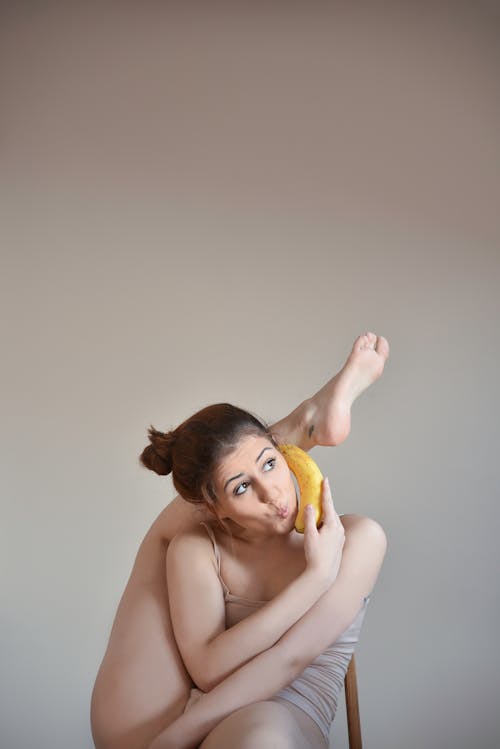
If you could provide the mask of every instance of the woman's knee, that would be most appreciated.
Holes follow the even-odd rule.
[[[245,737],[244,741],[241,745],[242,749],[296,749],[296,744],[293,736],[288,727],[279,726],[270,724],[261,723],[252,727]]]
[[[209,734],[198,749],[234,749],[236,746],[239,749],[299,749],[291,737],[283,734],[283,732],[271,727],[263,725],[264,726],[254,726],[245,729],[240,726],[235,727],[231,729],[227,726],[222,727],[218,732],[216,729]]]
[[[246,707],[236,711],[221,722],[204,740],[199,749],[232,749],[236,746],[240,749],[304,749],[302,745],[297,743],[297,728],[292,716],[282,706],[275,703],[261,702]]]
[[[109,678],[97,682],[94,688],[91,701],[90,720],[95,749],[145,749],[160,732],[183,713],[189,694],[189,685],[173,683],[163,690],[148,689],[142,680],[132,678],[130,674],[123,675],[112,683]]]

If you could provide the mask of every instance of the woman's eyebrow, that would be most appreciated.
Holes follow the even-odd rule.
[[[263,454],[266,450],[270,450],[273,448],[269,447],[265,447],[260,453],[258,457],[257,457],[255,462],[257,463],[260,459]]]
[[[226,482],[224,486],[224,491],[230,482],[239,478],[244,475],[243,473],[239,473],[239,474],[231,478]],[[255,462],[257,463],[260,459],[265,451],[267,450],[271,450],[273,448],[269,447],[265,447],[260,453]]]

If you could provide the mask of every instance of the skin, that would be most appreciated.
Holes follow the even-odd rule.
[[[185,667],[176,642],[170,617],[166,579],[166,556],[169,543],[177,535],[199,527],[200,519],[210,520],[210,515],[202,509],[189,505],[178,495],[156,518],[139,548],[130,578],[120,601],[105,654],[96,679],[91,702],[91,723],[96,749],[145,749],[183,714],[193,682]],[[279,441],[292,442],[307,450],[318,444],[339,444],[347,436],[350,426],[350,408],[355,398],[381,374],[388,355],[388,345],[385,339],[370,333],[358,338],[343,369],[311,398],[303,402],[285,418],[270,428]],[[270,592],[287,582],[282,579],[268,577]],[[244,530],[255,540],[257,527],[249,523]],[[344,521],[346,544],[354,526]],[[296,551],[290,550],[291,570],[299,558]],[[286,544],[280,540],[283,554],[287,553]],[[237,517],[228,517],[230,521],[238,523]]]
[[[183,659],[199,687],[208,692],[249,659],[272,646],[332,586],[338,572],[345,535],[344,528],[334,509],[329,487],[325,481],[323,496],[323,525],[317,532],[313,515],[309,516],[305,534],[299,534],[293,529],[298,507],[295,487],[285,459],[267,437],[253,435],[242,438],[237,448],[220,463],[215,475],[218,517],[230,528],[230,535],[218,527],[214,527],[222,557],[224,579],[232,591],[247,598],[270,601],[260,612],[249,616],[245,628],[225,628],[225,607],[221,596],[219,580],[212,561],[214,551],[204,529],[178,536],[170,548],[167,559],[167,576],[174,631]],[[251,722],[255,710],[280,719],[280,727],[288,715],[289,725],[285,735],[301,737],[303,747],[324,745],[315,723],[294,706],[261,701],[245,712]],[[242,739],[249,741],[248,724],[227,716],[204,739],[208,746],[239,746]],[[285,662],[282,667],[284,687],[288,680],[288,668]],[[257,632],[266,633],[260,638],[256,637]],[[156,745],[164,746],[164,737]],[[180,746],[177,736],[174,745]]]
[[[386,551],[386,539],[382,528],[369,518],[353,516],[346,539],[340,568],[334,583],[311,607],[273,646],[265,650],[270,631],[261,628],[262,616],[266,615],[269,626],[276,637],[276,623],[271,615],[272,606],[307,574],[307,570],[272,600],[208,642],[209,651],[219,640],[224,639],[224,648],[217,651],[226,671],[228,656],[233,661],[229,670],[235,665],[234,646],[238,645],[244,652],[238,654],[244,661],[252,645],[261,652],[227,675],[219,673],[212,688],[205,693],[194,689],[196,700],[191,701],[185,713],[166,728],[151,744],[150,749],[227,749],[235,747],[246,749],[285,747],[308,749],[326,749],[326,742],[315,723],[299,708],[276,696],[280,689],[288,685],[346,630],[360,610],[361,598],[374,587]],[[329,536],[335,525],[329,522],[324,501],[325,524],[318,534]],[[284,721],[285,714],[276,707],[276,701],[287,708],[289,721]],[[207,643],[202,641],[202,649],[196,649],[196,662],[202,655]],[[207,581],[195,556],[193,560],[196,570]],[[213,625],[216,609],[208,623],[211,635],[215,632]],[[283,608],[291,604],[280,600],[279,615],[283,614]],[[309,524],[306,535],[315,528],[312,515]],[[184,636],[179,642],[188,657]],[[174,542],[177,553],[184,543],[182,538],[178,544]],[[297,606],[297,596],[293,595],[293,606]],[[267,719],[263,726],[260,722],[264,714]],[[315,584],[311,579],[307,591]],[[174,578],[170,590],[175,589]],[[215,661],[215,669],[221,670]],[[248,635],[252,642],[245,641]]]

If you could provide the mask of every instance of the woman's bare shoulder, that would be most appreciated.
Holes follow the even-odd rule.
[[[216,566],[213,547],[211,540],[208,535],[202,527],[198,526],[179,532],[168,544],[166,554],[167,571],[173,564],[182,569],[184,575],[187,568],[192,575],[199,576],[200,570],[207,568],[209,562],[213,561],[214,570]]]
[[[350,514],[339,515],[339,517],[346,531],[349,530],[349,531],[362,528],[365,531],[385,539],[385,532],[381,524],[376,520],[368,516],[350,513]]]

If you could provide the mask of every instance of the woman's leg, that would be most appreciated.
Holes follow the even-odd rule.
[[[319,730],[313,725],[310,730],[297,722],[292,712],[285,706],[279,703],[270,701],[261,701],[239,709],[223,720],[212,730],[200,745],[199,749],[326,749],[327,745]]]
[[[182,713],[189,695],[192,682],[184,666],[175,642],[170,619],[165,576],[165,556],[167,547],[164,541],[148,534],[140,549],[130,578],[117,610],[107,649],[96,679],[91,702],[91,720],[94,742],[97,749],[145,749],[156,735]]]
[[[366,333],[355,340],[352,350],[342,369],[332,378],[314,395],[302,403],[284,419],[270,427],[279,440],[291,442],[308,451],[316,445],[337,445],[344,441],[350,432],[351,420],[351,406],[358,396],[381,376],[389,353],[389,345],[386,339],[373,333]]]

